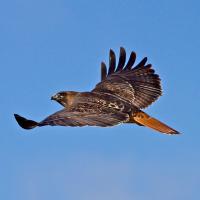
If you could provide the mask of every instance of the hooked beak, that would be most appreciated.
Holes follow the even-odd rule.
[[[57,95],[53,95],[51,98],[51,100],[55,100],[55,102],[58,98],[58,95],[56,94]]]

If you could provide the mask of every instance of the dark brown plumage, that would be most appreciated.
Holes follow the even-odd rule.
[[[63,109],[49,116],[40,122],[34,122],[36,121],[26,119],[16,114],[15,117],[18,123],[22,128],[31,129],[37,126],[43,126],[47,125],[56,126],[99,126],[104,127],[116,125],[122,123],[135,123],[139,125],[146,126],[160,132],[170,134],[178,134],[179,132],[171,128],[163,123],[141,111],[141,109],[145,108],[154,102],[162,93],[161,85],[159,76],[154,71],[151,64],[146,64],[147,60],[146,57],[134,67],[136,56],[135,52],[131,52],[129,59],[125,66],[126,56],[125,49],[121,47],[120,52],[119,61],[116,66],[116,57],[114,51],[110,49],[109,60],[109,66],[108,71],[105,62],[101,62],[101,80],[91,92],[80,92],[68,91],[60,92],[50,98],[56,101],[65,107]]]

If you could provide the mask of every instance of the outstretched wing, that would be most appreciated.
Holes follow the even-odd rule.
[[[144,108],[148,106],[154,102],[162,93],[162,91],[159,77],[152,68],[152,64],[146,64],[147,58],[142,59],[134,68],[133,66],[136,60],[136,56],[135,52],[131,52],[130,58],[125,66],[126,54],[125,49],[121,47],[120,49],[120,53],[118,65],[116,67],[116,57],[114,52],[110,49],[109,62],[109,67],[108,72],[105,63],[101,62],[101,82],[96,85],[92,92],[105,93],[109,93],[125,100],[129,102],[133,105],[140,109]]]
[[[111,126],[127,121],[127,120],[129,117],[128,115],[120,112],[111,113],[113,112],[107,113],[109,112],[95,113],[87,112],[71,111],[67,111],[67,109],[63,109],[63,110],[57,112],[51,115],[38,124],[40,125],[39,126],[49,125],[54,126],[58,126],[56,125],[63,126],[87,126],[85,125],[92,126],[100,126],[102,127]]]
[[[85,125],[92,126],[99,126],[103,127],[116,125],[129,120],[129,115],[121,112],[116,111],[114,112],[109,112],[109,108],[103,112],[97,113],[99,112],[93,112],[85,110],[86,111],[79,111],[73,110],[75,111],[70,111],[65,108],[65,109],[59,111],[49,116],[45,119],[39,123],[32,120],[27,119],[19,115],[15,114],[15,117],[18,123],[22,128],[26,129],[30,129],[34,128],[38,126],[43,126],[47,125],[54,126],[87,126]]]

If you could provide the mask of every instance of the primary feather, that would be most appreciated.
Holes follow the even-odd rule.
[[[106,66],[104,66],[104,77],[101,82],[96,85],[92,92],[103,92],[110,93],[128,101],[133,105],[140,109],[144,108],[148,106],[154,102],[162,94],[162,90],[159,77],[152,68],[151,64],[146,65],[147,59],[146,57],[143,59],[134,67],[134,65],[136,58],[136,53],[132,52],[126,66],[125,63],[126,54],[124,48],[121,48],[120,51],[119,62],[117,67],[115,70],[114,63],[115,56],[110,52],[110,59],[111,61],[109,67],[108,72],[105,76],[105,71]],[[112,52],[114,51],[109,51]]]

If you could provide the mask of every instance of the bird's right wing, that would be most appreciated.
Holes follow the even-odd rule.
[[[118,65],[116,67],[116,57],[114,52],[110,49],[109,62],[109,69],[107,70],[105,63],[102,62],[101,67],[101,82],[96,85],[92,92],[103,93],[109,93],[125,100],[129,102],[133,105],[140,109],[144,108],[148,106],[156,100],[161,95],[162,91],[159,77],[154,71],[151,64],[146,64],[147,60],[146,56],[141,62],[139,62],[135,67],[134,65],[136,58],[135,52],[132,52],[128,61],[126,65],[125,64],[126,58],[126,54],[125,49],[121,47],[120,49],[120,53]]]
[[[15,117],[19,125],[23,128],[27,129],[31,129],[37,126],[43,126],[47,125],[54,126],[99,126],[103,127],[116,125],[125,122],[129,120],[129,115],[124,113],[118,112],[111,112],[107,111],[99,113],[95,112],[90,112],[84,111],[86,112],[74,111],[68,111],[67,109],[63,109],[49,116],[45,119],[38,123],[32,120],[29,120],[16,114],[15,113]]]

